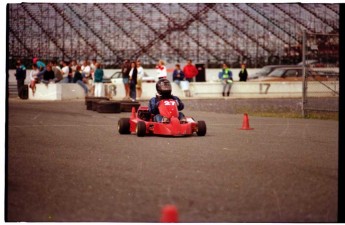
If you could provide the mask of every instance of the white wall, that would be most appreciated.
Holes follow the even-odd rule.
[[[218,74],[221,70],[220,68],[218,69],[206,69],[206,80],[207,82],[216,81],[218,80]],[[120,69],[105,69],[104,71],[104,75],[105,77],[109,77],[116,72],[120,71]],[[9,70],[9,83],[15,83],[16,81],[14,74],[15,74],[15,70]],[[235,81],[239,80],[238,74],[240,70],[239,68],[233,68],[235,69],[231,69],[233,74],[233,77]],[[156,70],[154,69],[145,69],[145,71],[148,75],[153,77],[156,78]],[[261,69],[247,69],[248,73],[249,74],[253,74],[259,70]],[[27,70],[27,77],[25,81],[27,83],[29,83],[29,75],[31,71],[32,70]],[[168,79],[172,81],[172,73],[168,73]]]

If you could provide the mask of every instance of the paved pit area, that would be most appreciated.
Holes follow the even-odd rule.
[[[92,111],[87,111],[83,101],[39,102],[10,99],[8,107],[8,152],[7,215],[8,221],[58,221],[155,222],[159,221],[161,208],[167,204],[174,204],[178,209],[180,222],[337,222],[338,170],[338,121],[254,117],[249,115],[250,125],[254,130],[247,131],[241,130],[243,115],[239,114],[222,113],[190,109],[187,103],[184,112],[198,120],[205,120],[208,129],[205,137],[194,136],[181,138],[153,137],[144,137],[140,138],[135,135],[120,135],[117,131],[117,120],[122,117],[129,117],[129,113],[113,114],[102,114]],[[220,105],[228,101],[218,100]]]

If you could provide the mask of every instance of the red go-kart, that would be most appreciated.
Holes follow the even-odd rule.
[[[120,134],[127,134],[136,133],[140,137],[147,135],[177,136],[188,136],[193,135],[194,131],[198,136],[205,136],[206,132],[206,123],[203,121],[196,121],[190,117],[185,117],[185,119],[180,121],[178,117],[179,114],[176,101],[172,99],[165,99],[160,101],[158,107],[160,114],[163,118],[162,122],[154,122],[153,119],[154,116],[149,112],[147,106],[140,106],[136,113],[134,106],[132,109],[132,113],[130,118],[121,118],[118,122],[118,130]]]

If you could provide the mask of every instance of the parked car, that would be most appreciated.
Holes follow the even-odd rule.
[[[303,67],[301,66],[289,66],[287,67],[283,67],[277,68],[271,72],[271,73],[264,77],[261,77],[256,81],[302,81],[303,79]],[[340,75],[338,75],[334,73],[331,74],[324,71],[307,70],[307,79],[311,81],[320,81],[337,80],[339,76]]]
[[[106,77],[105,75],[103,78],[103,83],[109,83],[113,82],[110,80],[115,79],[122,79],[122,73],[118,71],[119,72],[116,72],[111,75]]]
[[[259,71],[252,75],[249,75],[249,76],[248,80],[252,80],[257,79],[260,77],[265,77],[269,74],[274,70],[278,68],[287,67],[294,67],[294,65],[270,65],[262,67]]]
[[[119,70],[118,72],[116,72],[109,76],[103,78],[103,83],[121,83],[123,82],[122,78],[122,74]],[[154,77],[149,76],[148,74],[144,72],[144,77],[142,79],[143,82],[155,82],[155,81]]]
[[[294,66],[296,67],[282,67],[274,69],[273,71],[266,76],[265,77],[261,77],[257,80],[262,81],[294,81],[301,80],[303,73],[303,67],[297,66],[299,67]]]

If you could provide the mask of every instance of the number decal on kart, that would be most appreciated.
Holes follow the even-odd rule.
[[[172,105],[172,106],[176,104],[176,102],[174,101],[169,101],[165,100],[164,103],[164,105],[168,106]]]

